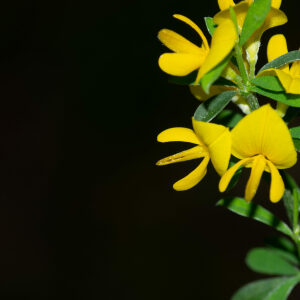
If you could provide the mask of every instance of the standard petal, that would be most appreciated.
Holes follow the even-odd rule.
[[[242,1],[233,7],[237,17],[237,22],[240,30],[241,30],[245,20],[249,7],[249,3],[246,1]],[[227,10],[223,10],[216,14],[213,19],[215,24],[219,25],[225,21],[227,20],[231,20],[230,12],[229,9],[225,9]]]
[[[173,127],[175,128],[170,128],[160,133],[157,137],[157,141],[164,143],[167,142],[186,142],[194,144],[201,145],[203,144],[198,138],[194,132],[194,131],[188,128],[178,127]]]
[[[288,19],[285,13],[277,8],[271,7],[270,11],[267,17],[263,26],[263,31],[265,31],[271,28],[282,25],[286,23],[287,23]]]
[[[159,61],[158,62],[161,69],[165,72],[171,75],[176,76],[185,76],[189,74],[200,67],[202,64],[205,58],[199,55],[182,53],[165,53],[159,57]]]
[[[261,155],[257,155],[259,156],[254,157],[252,164],[251,170],[251,174],[246,186],[245,193],[245,200],[248,202],[252,200],[255,195],[259,185],[261,178],[262,175],[265,169],[266,163],[266,159]]]
[[[226,170],[227,170],[229,162],[231,155],[231,135],[229,129],[221,125],[210,123],[205,122],[197,121],[193,119],[193,126],[195,131],[197,135],[204,143],[208,147],[208,151],[213,165],[216,171],[219,175],[223,175]]]
[[[298,78],[293,78],[293,79],[289,88],[287,91],[288,93],[293,94],[300,94],[300,77]]]
[[[231,90],[235,88],[223,86],[211,86],[209,94],[206,94],[200,85],[190,85],[189,87],[191,92],[197,100],[204,101],[208,99],[225,91]]]
[[[218,0],[218,3],[220,10],[225,10],[230,8],[230,6],[234,7],[235,6],[235,2],[234,4],[233,0]]]
[[[261,107],[243,118],[232,131],[232,154],[241,159],[254,156],[259,154],[263,155],[272,162],[279,168],[288,168],[294,165],[297,160],[297,156],[293,142],[288,128],[284,122],[275,110],[273,110],[269,104],[268,104]]]
[[[231,20],[227,20],[220,24],[215,31],[212,38],[211,48],[208,55],[205,60],[198,73],[196,81],[197,82],[208,72],[216,66],[231,52],[237,41],[238,37],[235,26]]]
[[[283,34],[278,34],[271,37],[268,43],[267,50],[267,54],[268,60],[269,62],[287,53],[288,53],[287,42],[286,44],[286,39]],[[289,72],[289,67],[290,66],[286,65],[280,68],[282,71]]]
[[[203,178],[206,174],[207,170],[207,165],[210,159],[207,155],[203,160],[198,167],[185,177],[182,179],[176,182],[173,186],[174,189],[178,191],[182,191],[187,190],[193,187],[199,183]]]
[[[271,179],[270,194],[270,198],[271,202],[275,203],[279,201],[283,196],[285,188],[283,180],[279,172],[275,166],[269,161],[267,159],[267,164],[270,170],[271,174]]]
[[[204,51],[199,47],[192,43],[182,36],[171,30],[167,29],[163,29],[159,31],[158,36],[159,40],[167,47],[171,50],[175,52],[182,53],[188,53],[198,55],[204,55]]]
[[[186,17],[182,15],[178,14],[174,14],[173,17],[177,19],[182,21],[194,29],[199,35],[203,42],[203,45],[206,50],[210,49],[206,38],[202,31],[193,21]]]
[[[244,166],[251,162],[254,159],[252,158],[247,158],[245,159],[244,159],[235,164],[234,166],[227,170],[221,178],[220,182],[219,183],[219,188],[220,192],[225,192],[232,178],[239,168]]]
[[[291,70],[290,72],[286,72],[281,70],[275,70],[276,73],[282,85],[287,93],[292,94],[300,94],[300,76],[293,76]]]
[[[207,155],[207,151],[202,147],[201,146],[197,146],[187,150],[170,156],[160,160],[155,164],[159,166],[165,165],[169,165],[167,164],[182,162],[199,158],[203,157]]]

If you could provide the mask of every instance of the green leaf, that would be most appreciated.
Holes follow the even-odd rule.
[[[277,92],[281,92],[285,91],[281,84],[279,80],[276,76],[263,76],[255,78],[250,82],[257,86],[265,89]]]
[[[285,300],[289,295],[294,287],[299,281],[299,276],[293,277],[281,277],[256,281],[248,284],[238,290],[233,296],[230,300]]]
[[[294,145],[297,152],[300,152],[300,139],[293,139]]]
[[[240,46],[243,46],[248,40],[255,31],[261,26],[262,26],[271,8],[271,0],[257,0],[253,2],[253,3],[250,7],[246,16],[242,30],[240,38]]]
[[[261,206],[251,202],[247,203],[243,198],[233,197],[235,198],[231,198],[221,199],[217,204],[217,206],[223,206],[235,213],[239,215],[253,219],[260,222],[272,227],[285,234],[291,237],[294,235],[288,225],[279,219],[270,212]]]
[[[276,69],[281,67],[294,61],[300,60],[300,50],[294,50],[275,59],[265,65],[260,69],[258,73],[268,69],[274,68]]]
[[[201,85],[206,94],[209,94],[209,91],[211,86],[221,75],[223,71],[230,61],[231,55],[230,53],[226,58],[215,67],[203,76],[200,82]]]
[[[207,29],[211,36],[212,36],[214,32],[217,27],[217,26],[215,23],[214,25],[213,18],[209,17],[206,17],[204,18]]]
[[[235,127],[236,125],[243,117],[240,113],[235,112],[231,110],[227,110],[225,109],[216,117],[215,122],[217,123],[225,126],[231,128]]]
[[[249,268],[254,271],[258,273],[273,275],[297,275],[300,271],[280,256],[270,249],[266,248],[256,248],[249,251],[246,257],[246,263]]]
[[[300,126],[291,128],[290,127],[290,131],[292,138],[300,139]]]
[[[254,92],[266,97],[270,98],[277,101],[281,102],[290,106],[296,107],[300,107],[300,95],[288,94],[287,94],[283,92],[275,92],[265,89],[261,88],[257,86],[252,86],[248,89],[252,92]]]
[[[265,240],[265,242],[267,246],[275,249],[279,249],[290,253],[296,254],[297,252],[295,245],[288,239],[282,236],[273,236],[271,237],[267,237]]]
[[[235,95],[237,93],[234,91],[226,91],[211,99],[199,105],[194,115],[194,119],[198,121],[203,121],[208,122],[210,121],[222,111],[228,104]]]
[[[294,203],[293,194],[290,190],[286,189],[285,190],[283,197],[284,206],[289,220],[290,225],[293,226],[293,221],[294,215],[293,217]]]

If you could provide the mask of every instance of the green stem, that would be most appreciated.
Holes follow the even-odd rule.
[[[235,54],[237,62],[242,78],[245,85],[248,85],[249,81],[249,77],[246,69],[242,55],[242,52],[240,46],[237,44],[236,43],[235,50]]]
[[[253,111],[259,108],[260,107],[259,104],[257,97],[253,94],[251,93],[247,93],[245,96],[250,107],[251,111]]]

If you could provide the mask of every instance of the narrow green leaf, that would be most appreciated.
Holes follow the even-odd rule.
[[[293,226],[293,218],[294,218],[293,214],[294,206],[294,202],[293,195],[291,191],[287,189],[286,188],[283,197],[284,206],[289,220],[290,225]]]
[[[280,249],[287,252],[291,253],[296,254],[297,252],[295,245],[288,239],[286,237],[280,236],[274,236],[270,237],[267,237],[265,240],[266,245],[274,249]]]
[[[243,46],[248,40],[251,36],[264,22],[270,10],[271,6],[271,0],[257,0],[253,2],[253,3],[250,7],[246,16],[246,17],[242,30],[240,40],[240,46]]]
[[[275,59],[265,65],[260,69],[258,73],[268,69],[274,68],[276,69],[281,67],[292,62],[300,60],[300,50],[294,50]]]
[[[249,268],[254,271],[258,273],[273,275],[297,275],[299,272],[299,270],[273,251],[267,248],[256,248],[249,251],[246,257],[246,263]]]
[[[230,300],[283,300],[287,299],[287,298],[294,287],[299,281],[299,276],[293,277],[281,277],[256,281],[248,284],[239,289],[233,296]]]
[[[271,249],[271,251],[272,251],[277,255],[281,257],[285,260],[294,265],[299,265],[299,261],[297,255],[280,249]]]
[[[210,100],[204,102],[204,103],[200,104],[196,111],[194,115],[194,119],[198,121],[203,121],[208,122],[210,121],[222,111],[228,104],[235,95],[237,93],[234,91],[226,91],[213,98]]]
[[[233,197],[235,198],[231,198],[221,199],[217,204],[217,206],[223,206],[235,213],[239,215],[253,219],[260,222],[272,227],[285,234],[291,237],[294,235],[288,225],[279,219],[270,212],[261,206],[251,202],[247,203],[243,198]]]
[[[217,26],[215,23],[214,25],[213,18],[209,17],[206,17],[204,18],[207,29],[210,35],[212,36],[214,32],[217,27]]]
[[[250,82],[257,86],[265,89],[277,92],[281,92],[285,91],[281,84],[279,80],[276,76],[263,76],[255,78]]]
[[[230,53],[226,58],[210,71],[204,75],[200,81],[200,83],[202,87],[206,94],[209,94],[209,91],[211,86],[221,75],[223,71],[230,61],[231,55]]]
[[[296,107],[300,107],[300,95],[288,94],[287,94],[283,92],[275,92],[261,88],[257,86],[252,86],[249,88],[251,92],[254,92],[266,97],[270,98],[277,101],[281,102],[290,106]]]

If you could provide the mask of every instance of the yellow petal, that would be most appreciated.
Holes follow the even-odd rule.
[[[291,72],[288,73],[281,70],[276,70],[276,73],[282,85],[287,93],[294,94],[300,94],[300,76],[295,77],[291,75]]]
[[[206,155],[207,155],[207,151],[202,147],[201,146],[197,146],[188,150],[175,154],[160,160],[155,164],[159,166],[166,165],[173,163],[181,162],[195,159],[203,157]]]
[[[199,47],[189,41],[182,36],[173,31],[172,31],[168,29],[163,29],[159,31],[158,36],[159,40],[167,47],[171,50],[175,52],[182,53],[188,53],[198,55],[204,55],[204,51]]]
[[[227,170],[231,154],[231,135],[228,129],[221,125],[210,123],[205,122],[197,121],[193,119],[193,125],[195,132],[199,138],[208,147],[208,151],[213,165],[217,173],[221,175]]]
[[[197,56],[193,54],[179,53],[165,53],[159,57],[159,61],[158,62],[161,69],[165,72],[171,75],[176,76],[185,76],[197,69],[202,65],[204,59],[205,58],[201,56]]]
[[[199,71],[196,81],[197,82],[208,72],[220,63],[232,50],[236,43],[238,38],[235,26],[231,20],[227,20],[220,24],[214,32],[212,39],[211,48],[208,55],[205,60]]]
[[[230,6],[234,7],[235,6],[235,2],[234,4],[233,0],[218,0],[218,3],[220,10],[224,10],[230,8]]]
[[[271,179],[270,194],[270,198],[271,202],[275,203],[279,201],[283,196],[285,188],[284,185],[282,178],[279,172],[275,166],[269,161],[267,159],[267,164],[270,170],[271,174]]]
[[[296,77],[296,76],[300,77],[300,61],[295,61],[294,63],[293,61],[291,68],[290,67],[290,72],[291,76]]]
[[[252,200],[255,195],[259,185],[261,178],[262,175],[265,169],[266,164],[266,160],[265,159],[262,155],[257,155],[259,156],[255,156],[252,163],[251,174],[246,186],[245,195],[245,200],[249,202],[250,201]]]
[[[271,7],[270,11],[267,17],[263,26],[263,31],[265,31],[268,29],[285,24],[286,22],[287,24],[288,19],[284,12],[276,8]]]
[[[227,188],[232,178],[239,168],[246,165],[247,164],[254,159],[252,158],[248,158],[241,160],[228,170],[227,170],[221,178],[220,182],[219,183],[219,188],[220,192],[224,192]]]
[[[246,1],[242,1],[233,7],[237,17],[237,22],[240,30],[241,30],[245,20],[249,7],[249,3]],[[214,16],[213,20],[215,24],[219,25],[225,21],[227,20],[231,20],[230,12],[229,9],[226,9],[221,11]]]
[[[293,142],[288,128],[284,122],[276,112],[269,104],[267,104],[254,111],[242,119],[231,132],[232,136],[232,154],[241,159],[254,156],[259,154],[263,155],[279,168],[288,168],[294,165],[297,160],[297,156]]]
[[[284,36],[285,35],[279,34],[272,36],[268,43],[267,50],[267,54],[268,60],[269,62],[289,52],[288,51],[286,40]],[[280,68],[282,70],[286,72],[289,72],[289,68],[288,64]]]
[[[203,178],[206,174],[207,170],[207,165],[209,161],[209,157],[207,156],[206,156],[198,167],[184,178],[176,182],[173,186],[174,189],[178,191],[182,191],[187,190],[193,187],[199,183]]]
[[[281,5],[282,0],[272,0],[271,5],[273,7],[279,9]]]
[[[210,49],[206,38],[201,29],[192,21],[188,18],[182,15],[178,14],[174,14],[173,17],[182,21],[194,29],[199,35],[203,42],[203,45],[206,50]]]
[[[232,87],[220,86],[211,86],[209,94],[206,94],[200,85],[190,85],[189,87],[191,92],[195,97],[197,99],[201,101],[204,101],[208,99],[225,91],[234,89]]]
[[[186,142],[199,145],[203,145],[202,144],[196,135],[193,130],[187,128],[179,127],[173,127],[175,128],[170,128],[160,133],[157,137],[157,141],[164,143],[167,142]]]

